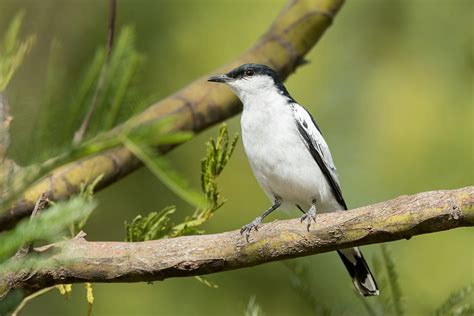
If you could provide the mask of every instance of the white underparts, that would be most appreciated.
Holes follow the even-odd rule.
[[[273,81],[269,78],[257,80],[253,83],[243,80],[233,84],[232,88],[242,101],[244,106],[243,113],[241,118],[242,136],[245,151],[248,157],[250,165],[260,185],[273,202],[275,195],[281,198],[283,206],[293,207],[297,204],[307,211],[313,200],[317,201],[316,208],[320,211],[326,212],[341,209],[335,198],[330,186],[315,160],[310,153],[298,129],[297,120],[304,120],[309,132],[319,145],[325,160],[335,170],[330,152],[324,140],[309,116],[303,108],[296,104],[292,104],[289,98],[281,94],[277,88],[273,86]]]

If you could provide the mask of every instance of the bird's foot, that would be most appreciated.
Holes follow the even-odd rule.
[[[261,223],[262,219],[259,217],[258,216],[255,220],[248,224],[242,227],[240,231],[241,235],[245,235],[246,241],[249,242],[249,237],[252,230],[253,229],[256,231],[258,231],[258,227]]]
[[[316,221],[316,208],[313,204],[308,211],[308,212],[303,215],[300,219],[300,222],[303,223],[303,220],[306,224],[308,233],[311,225],[311,223],[312,219],[315,223]]]

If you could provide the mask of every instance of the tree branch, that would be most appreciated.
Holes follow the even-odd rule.
[[[280,72],[285,78],[304,62],[304,56],[320,38],[329,26],[342,5],[343,0],[290,0],[268,30],[250,50],[228,65],[213,72],[212,74],[225,72],[241,64],[251,62],[268,64]],[[46,191],[51,200],[63,200],[79,191],[81,184],[88,184],[99,176],[104,176],[95,189],[103,189],[143,165],[126,147],[117,148],[67,165],[57,169],[44,179],[25,192],[7,211],[0,215],[0,231],[9,228],[22,218],[29,215],[39,194]],[[240,112],[241,106],[237,99],[229,90],[222,86],[206,83],[207,75],[192,83],[183,89],[151,106],[143,112],[127,121],[124,125],[131,126],[144,125],[170,116],[177,117],[171,131],[190,131],[199,132]],[[162,152],[168,152],[169,148],[161,148]]]
[[[29,271],[4,272],[0,277],[0,298],[15,288],[31,292],[57,284],[84,282],[145,282],[163,280],[167,278],[200,275],[254,266],[268,262],[322,253],[344,248],[411,238],[412,236],[468,226],[474,226],[474,186],[454,190],[426,192],[410,196],[402,196],[395,199],[349,211],[318,215],[316,223],[309,232],[298,220],[290,220],[278,221],[263,225],[257,232],[253,233],[248,244],[238,231],[218,234],[190,236],[135,243],[115,242],[89,242],[82,238],[78,238],[35,249],[37,255],[44,260],[39,268]]]

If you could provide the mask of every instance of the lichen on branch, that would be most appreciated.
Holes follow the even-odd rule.
[[[13,290],[32,292],[54,285],[66,283],[101,282],[145,282],[162,280],[173,277],[194,276],[253,266],[273,261],[322,253],[344,248],[411,238],[413,236],[456,228],[474,226],[474,186],[453,190],[425,192],[409,196],[402,196],[395,199],[353,210],[318,215],[316,223],[309,232],[296,220],[284,220],[262,225],[260,229],[252,235],[249,243],[236,231],[215,234],[191,236],[132,243],[122,242],[89,242],[82,238],[78,238],[34,249],[28,256],[35,256],[42,259],[41,265],[31,270],[18,270],[4,271],[0,276],[0,298]]]

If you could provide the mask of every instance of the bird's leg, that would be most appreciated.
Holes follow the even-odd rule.
[[[301,224],[304,220],[306,224],[308,232],[311,224],[311,220],[314,220],[312,221],[316,222],[316,200],[315,198],[312,202],[312,205],[308,212],[304,214],[301,218]]]
[[[279,207],[280,207],[281,203],[279,199],[275,199],[274,204],[261,215],[259,216],[254,220],[250,223],[246,225],[241,228],[240,232],[243,236],[244,233],[247,241],[248,242],[249,242],[249,238],[252,228],[256,231],[258,230],[258,226],[266,216],[267,216]]]

